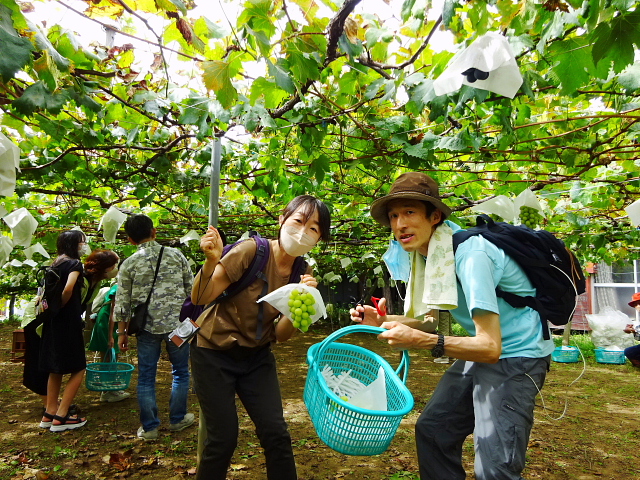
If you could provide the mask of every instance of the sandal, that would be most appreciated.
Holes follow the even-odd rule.
[[[43,411],[42,416],[43,417],[47,419],[49,421],[43,421],[42,419],[39,425],[40,428],[50,428],[52,425],[52,420],[54,419],[55,415],[47,413],[46,411]]]
[[[85,425],[87,421],[86,418],[80,418],[78,414],[71,414],[69,411],[66,416],[62,417],[54,414],[53,419],[61,422],[57,425],[52,423],[50,429],[51,432],[60,432],[73,429],[79,428]]]

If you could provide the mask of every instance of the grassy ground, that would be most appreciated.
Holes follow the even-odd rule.
[[[160,360],[158,382],[159,405],[162,422],[159,441],[145,444],[134,436],[139,425],[135,395],[135,373],[131,388],[132,398],[116,404],[100,404],[97,393],[81,388],[76,400],[89,420],[86,427],[58,435],[37,427],[40,411],[39,399],[21,385],[22,364],[10,362],[11,336],[14,326],[0,323],[0,406],[0,479],[22,480],[129,479],[159,480],[193,478],[196,464],[197,427],[173,435],[166,427],[171,376],[166,358]],[[585,346],[585,363],[553,363],[541,396],[537,399],[536,418],[530,440],[524,477],[528,479],[561,480],[615,480],[640,478],[640,469],[636,454],[640,449],[640,429],[637,412],[640,407],[639,370],[629,365],[597,364]],[[403,420],[388,450],[382,454],[370,457],[342,455],[330,449],[319,440],[301,398],[307,373],[306,354],[309,347],[325,338],[329,331],[321,326],[274,348],[278,362],[285,413],[291,431],[300,480],[418,479],[413,430],[417,418],[447,366],[434,363],[428,352],[414,351],[407,385],[414,396],[415,407]],[[228,479],[261,480],[266,478],[263,453],[255,434],[253,425],[239,403],[241,432]],[[348,341],[380,353],[396,366],[399,356],[369,334],[355,334]],[[463,462],[469,478],[473,479],[473,443],[470,437],[464,446]],[[190,412],[198,413],[196,396],[189,397]]]

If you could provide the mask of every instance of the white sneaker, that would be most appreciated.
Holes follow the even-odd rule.
[[[123,390],[117,391],[103,391],[100,396],[100,402],[112,403],[121,401],[130,398],[131,394]]]
[[[433,359],[434,363],[447,364],[449,364],[450,361],[448,356],[444,356]]]
[[[146,432],[142,426],[138,429],[137,433],[137,437],[145,441],[152,441],[157,439],[158,437],[158,432],[157,428],[153,430]]]
[[[193,424],[195,419],[195,415],[191,413],[187,413],[184,417],[180,422],[174,424],[170,424],[169,430],[173,432],[177,432],[181,431],[185,429]]]

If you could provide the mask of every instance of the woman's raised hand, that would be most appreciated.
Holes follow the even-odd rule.
[[[204,253],[207,259],[215,262],[219,262],[222,256],[223,246],[223,242],[217,229],[210,225],[207,232],[201,237],[200,244],[201,249]]]
[[[318,284],[317,280],[313,276],[308,274],[303,274],[305,275],[301,275],[301,282],[299,283],[303,283],[305,285],[316,288]]]

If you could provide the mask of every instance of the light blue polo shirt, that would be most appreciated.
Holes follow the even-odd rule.
[[[455,254],[456,270],[458,280],[458,308],[450,311],[454,319],[467,330],[470,335],[475,335],[476,331],[471,315],[474,309],[481,309],[499,314],[502,337],[502,352],[500,358],[516,357],[539,358],[549,356],[555,347],[552,340],[543,339],[541,320],[538,313],[529,307],[521,308],[513,308],[503,299],[496,296],[495,287],[522,296],[535,295],[535,289],[520,266],[502,250],[480,236],[473,236],[460,244]]]

